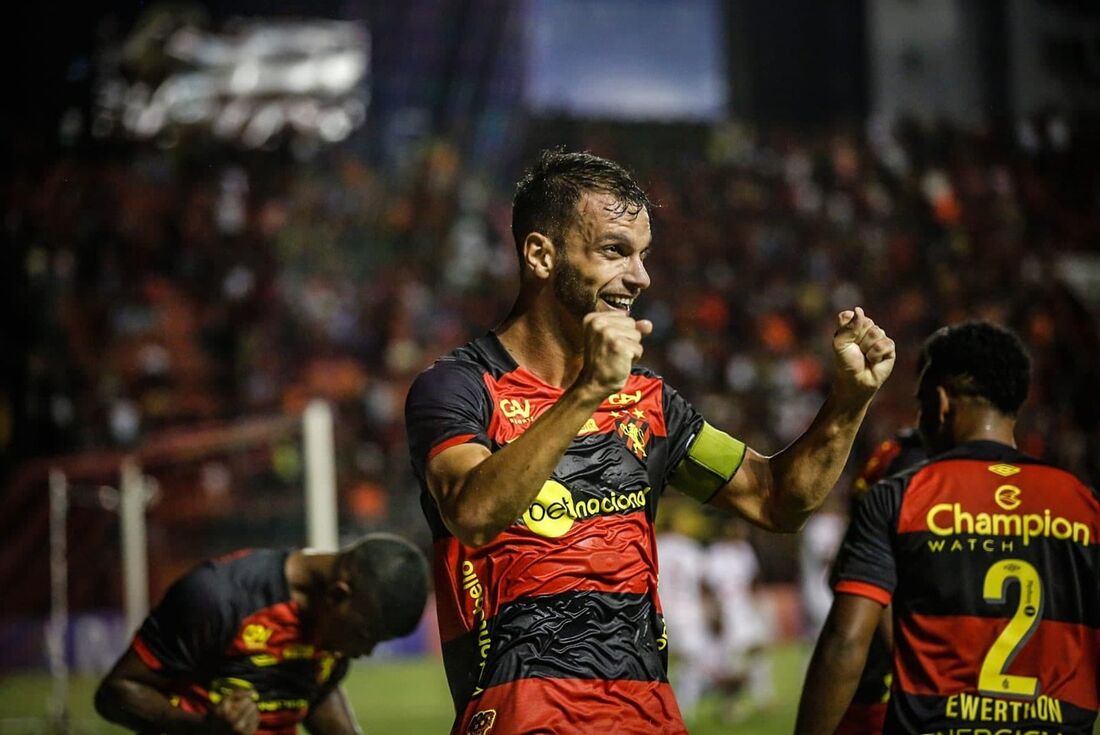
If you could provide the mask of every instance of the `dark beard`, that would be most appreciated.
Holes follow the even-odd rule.
[[[555,269],[552,279],[552,284],[555,295],[569,313],[582,320],[588,314],[596,309],[596,299],[587,286],[578,269],[573,266],[564,255],[555,258]]]

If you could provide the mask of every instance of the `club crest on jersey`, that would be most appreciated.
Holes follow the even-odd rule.
[[[241,634],[241,638],[245,648],[251,650],[263,648],[272,634],[272,629],[258,624],[248,624],[243,630]]]
[[[467,735],[489,735],[495,723],[496,713],[495,709],[481,710],[473,715],[467,730]]]
[[[613,412],[614,417],[618,412],[616,427],[617,434],[625,439],[627,448],[639,458],[645,458],[647,454],[646,449],[652,435],[648,421],[644,420],[644,411],[637,409],[633,411]]]

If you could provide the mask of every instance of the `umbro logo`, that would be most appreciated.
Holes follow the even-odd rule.
[[[988,467],[989,471],[1002,477],[1008,477],[1020,473],[1022,468],[1007,464],[996,464]]]

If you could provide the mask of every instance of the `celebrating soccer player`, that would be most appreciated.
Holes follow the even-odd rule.
[[[376,643],[411,633],[421,617],[427,598],[427,565],[422,553],[407,541],[388,534],[372,534],[335,554],[261,549],[243,551],[202,564],[176,582],[141,627],[132,643],[99,687],[95,704],[102,717],[139,732],[294,735],[300,722],[314,735],[355,735],[361,732],[340,686],[351,657],[369,655]]]
[[[796,531],[835,485],[869,403],[894,366],[894,344],[860,307],[840,313],[833,344],[837,375],[827,400],[808,430],[788,448],[768,458],[710,424],[658,375],[636,365],[652,323],[631,316],[634,303],[649,284],[651,202],[630,175],[615,163],[588,154],[547,151],[519,183],[514,198],[512,227],[520,264],[519,294],[512,312],[494,331],[449,354],[419,376],[408,394],[406,414],[413,465],[423,489],[422,503],[435,539],[436,592],[446,671],[457,712],[453,732],[505,734],[535,732],[679,733],[685,729],[666,676],[666,636],[657,596],[657,570],[653,523],[657,501],[667,485],[774,531]]]
[[[1100,532],[1100,498],[1073,475],[1017,451],[1014,440],[1015,417],[1028,392],[1029,360],[1016,335],[987,323],[970,323],[938,331],[926,342],[921,355],[918,391],[920,432],[931,459],[877,484],[859,505],[833,570],[836,600],[812,658],[799,710],[796,732],[832,734],[853,693],[883,607],[893,602],[893,682],[884,733],[1090,733],[1097,713],[1100,666],[1100,576],[1097,537]]]

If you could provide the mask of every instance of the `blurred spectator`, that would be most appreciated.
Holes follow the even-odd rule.
[[[104,149],[23,162],[9,173],[4,228],[20,255],[14,279],[27,291],[17,382],[0,399],[1,436],[10,464],[38,455],[133,445],[162,429],[300,409],[311,396],[323,396],[337,404],[342,492],[357,521],[422,534],[399,409],[408,384],[427,361],[469,338],[511,303],[514,253],[508,238],[508,190],[475,174],[454,143],[440,138],[414,150],[415,165],[396,176],[354,152],[351,142],[297,162],[283,152],[243,154],[194,139],[170,149],[104,143]],[[1020,330],[1033,352],[1036,388],[1020,419],[1021,446],[1092,479],[1100,479],[1100,367],[1096,321],[1056,273],[1061,254],[1094,251],[1100,241],[1100,184],[1095,137],[1059,118],[1017,140],[941,126],[929,129],[906,123],[887,129],[755,133],[745,126],[717,126],[710,142],[638,172],[662,205],[655,218],[654,283],[638,307],[656,326],[646,346],[646,361],[753,446],[778,450],[806,423],[827,381],[828,358],[818,348],[836,310],[859,303],[880,320],[897,342],[901,375],[910,374],[918,340],[935,326],[968,318],[990,318]],[[913,418],[913,400],[904,381],[892,381],[875,401],[857,456]],[[630,132],[606,135],[597,127],[571,136],[623,150]]]

